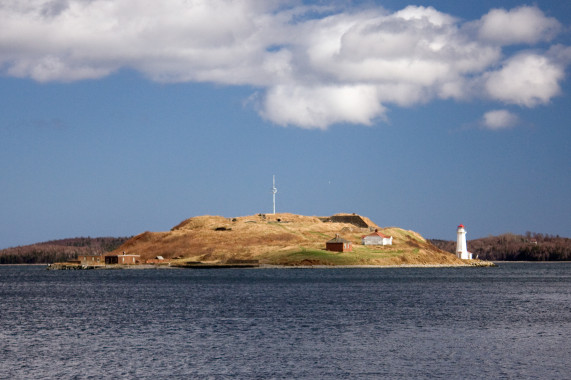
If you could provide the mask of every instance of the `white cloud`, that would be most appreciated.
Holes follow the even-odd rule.
[[[493,130],[498,130],[503,129],[510,128],[516,125],[519,119],[516,115],[506,110],[502,109],[503,110],[495,110],[485,113],[482,119],[482,124],[485,128]]]
[[[385,110],[377,99],[377,92],[374,86],[362,85],[355,86],[335,86],[315,87],[293,86],[277,86],[270,89],[263,103],[263,115],[274,122],[281,125],[295,125],[306,128],[319,128],[324,129],[332,124],[344,122],[369,125],[374,118],[382,116]]]
[[[465,22],[431,7],[409,6],[393,14],[380,7],[355,10],[304,5],[298,0],[176,0],[166,1],[144,0],[4,0],[0,4],[0,71],[6,75],[32,78],[38,81],[68,81],[102,78],[124,67],[137,70],[152,80],[163,82],[210,82],[228,85],[246,85],[258,88],[260,114],[271,122],[308,128],[325,128],[334,123],[370,124],[383,116],[389,106],[411,106],[439,99],[469,99],[484,97],[505,103],[530,107],[547,103],[559,93],[571,48],[560,45],[548,48],[546,52],[516,52],[506,56],[500,45],[521,43],[530,44],[549,40],[562,28],[555,19],[546,17],[537,7],[521,7],[510,10],[493,10],[479,20]]]
[[[100,78],[110,74],[116,67],[109,67],[105,65],[89,65],[89,63],[75,62],[65,59],[67,57],[61,57],[50,55],[46,55],[35,59],[21,59],[8,68],[8,74],[18,77],[24,77],[28,76],[40,82],[45,82],[53,80],[71,81]]]
[[[504,44],[516,44],[521,43],[534,44],[541,41],[550,41],[561,29],[561,25],[556,19],[547,17],[544,14],[538,7],[522,6],[511,10],[499,9],[493,9],[489,13],[482,17],[479,32],[480,38],[487,40]]]
[[[560,90],[559,82],[564,78],[564,68],[550,61],[547,57],[530,53],[523,53],[508,60],[500,70],[490,73],[486,81],[485,85],[488,92],[491,97],[507,103],[531,107],[549,102],[551,98],[559,94]]]

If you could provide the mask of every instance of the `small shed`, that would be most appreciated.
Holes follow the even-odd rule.
[[[392,245],[393,236],[387,236],[383,234],[376,229],[374,233],[362,237],[362,244],[365,245]]]
[[[326,242],[326,250],[330,251],[341,252],[351,252],[352,250],[352,243],[349,241],[342,238],[337,234],[334,238]]]

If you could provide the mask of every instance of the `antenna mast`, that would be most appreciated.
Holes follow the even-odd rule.
[[[273,175],[273,185],[272,189],[273,197],[273,213],[275,216],[276,212],[276,207],[275,196],[277,192],[277,189],[275,185],[275,175]]]

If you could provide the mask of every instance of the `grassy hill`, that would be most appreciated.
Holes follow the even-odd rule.
[[[461,261],[454,255],[435,247],[417,233],[394,227],[380,228],[368,218],[352,214],[337,214],[331,217],[317,217],[283,213],[274,215],[266,215],[262,214],[232,218],[217,216],[200,216],[187,219],[167,232],[145,232],[130,239],[114,251],[141,255],[142,260],[162,256],[169,259],[175,259],[175,263],[183,264],[187,262],[220,263],[244,260],[258,260],[261,264],[278,265],[440,265],[475,265],[483,263]],[[361,246],[361,237],[376,229],[393,237],[393,246]],[[333,238],[337,234],[353,243],[353,252],[340,253],[325,251],[325,242]]]

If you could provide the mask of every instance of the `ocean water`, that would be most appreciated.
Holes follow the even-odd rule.
[[[194,379],[435,379],[571,379],[571,263],[504,263],[495,268],[431,268],[279,269],[48,271],[42,266],[0,266],[0,379]]]

